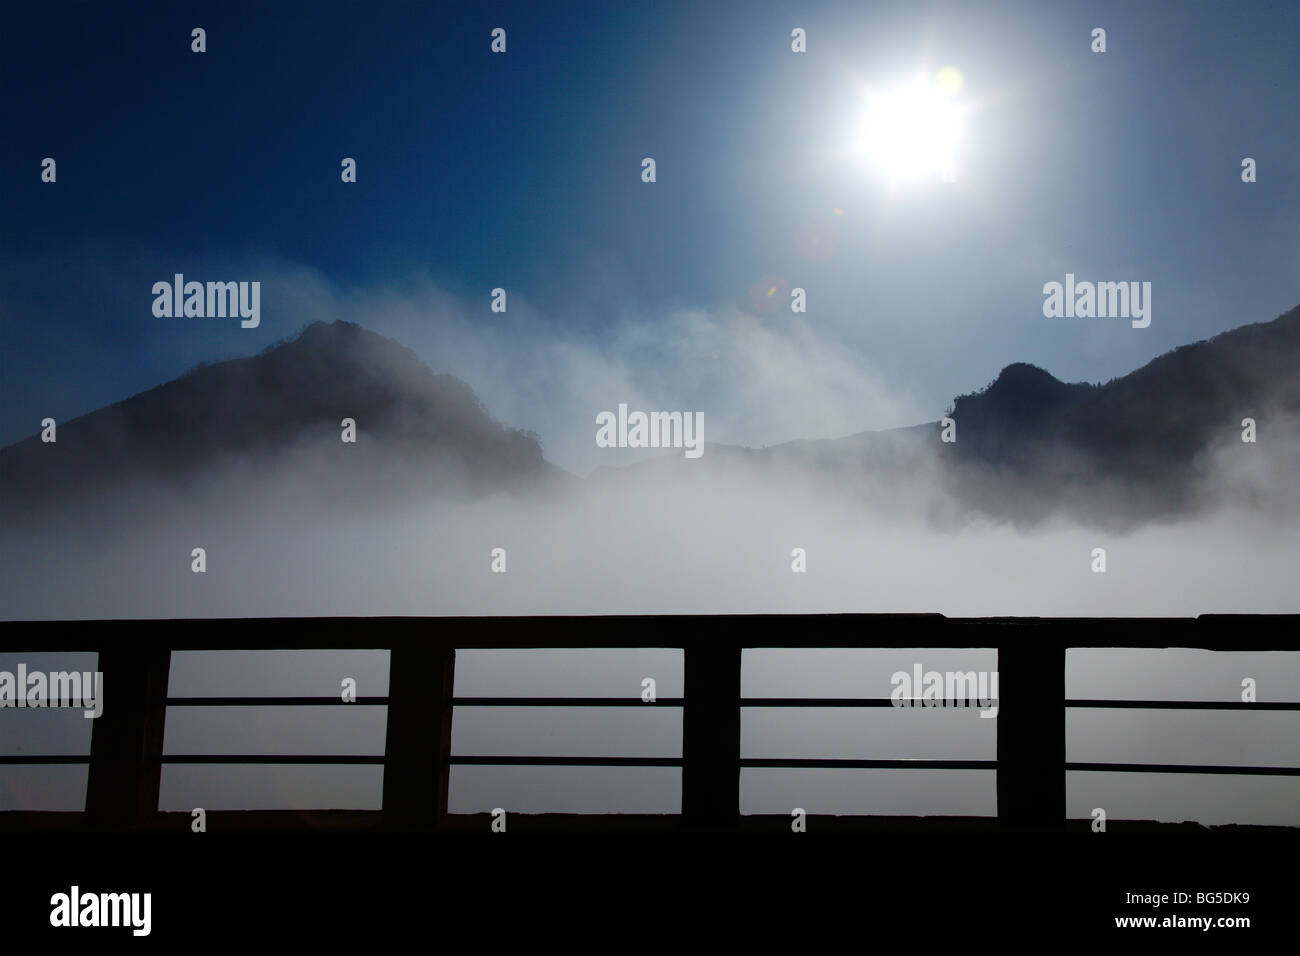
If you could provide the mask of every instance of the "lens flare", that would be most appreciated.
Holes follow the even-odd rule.
[[[959,92],[964,84],[964,78],[961,72],[954,67],[949,66],[940,69],[936,75],[935,84],[944,95],[951,96]]]

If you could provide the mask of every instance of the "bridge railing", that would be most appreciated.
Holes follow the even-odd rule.
[[[741,826],[739,777],[744,768],[972,769],[997,772],[997,818],[956,818],[1000,830],[1058,831],[1066,825],[1066,772],[1087,771],[1300,776],[1300,767],[1069,762],[1065,757],[1067,708],[1300,711],[1300,701],[1251,703],[1203,701],[1068,699],[1064,685],[1067,648],[1196,648],[1223,651],[1300,651],[1300,619],[1294,616],[1204,617],[1192,619],[961,619],[930,615],[731,616],[484,618],[383,618],[14,623],[0,629],[2,651],[97,651],[108,703],[94,723],[89,755],[0,754],[0,765],[88,764],[86,799],[83,813],[0,812],[0,828],[73,826],[108,831],[188,826],[189,814],[159,812],[161,768],[168,764],[337,764],[383,766],[381,811],[227,811],[219,815],[225,827],[378,827],[408,832],[465,829],[448,810],[449,778],[455,766],[485,765],[671,767],[681,768],[681,813],[648,816],[542,815],[578,828],[645,825],[728,830]],[[996,648],[1000,683],[996,760],[746,758],[741,755],[742,708],[890,707],[889,698],[745,698],[741,691],[741,657],[745,648]],[[166,754],[162,743],[168,709],[195,706],[349,706],[339,697],[172,697],[167,689],[174,650],[386,649],[390,651],[389,694],[356,699],[356,704],[388,707],[384,754]],[[678,648],[684,652],[684,696],[643,703],[639,697],[457,697],[454,693],[456,650],[472,648],[598,648]],[[683,709],[681,757],[604,756],[600,757],[452,754],[451,731],[457,707],[666,707]],[[913,818],[923,828],[935,818]]]

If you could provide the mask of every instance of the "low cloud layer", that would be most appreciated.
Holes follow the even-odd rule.
[[[923,474],[909,475],[907,489],[842,486],[826,477],[735,462],[706,471],[679,457],[540,491],[474,499],[353,496],[331,485],[318,460],[303,456],[280,481],[234,466],[190,492],[136,486],[82,508],[71,505],[42,528],[10,529],[0,535],[4,618],[176,617],[309,615],[937,611],[952,615],[1191,615],[1208,612],[1296,612],[1293,571],[1300,556],[1296,526],[1272,509],[1249,507],[1249,495],[1193,518],[1148,524],[1121,533],[1052,518],[1027,529],[966,513]],[[205,548],[207,572],[191,572],[191,550]],[[491,572],[491,552],[506,550],[506,573]],[[1107,572],[1094,574],[1092,551],[1106,549]],[[806,574],[791,571],[795,548],[806,553]],[[329,498],[317,500],[310,489],[328,486]]]

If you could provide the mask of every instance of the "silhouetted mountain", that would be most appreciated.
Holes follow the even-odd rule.
[[[76,499],[129,482],[160,482],[182,489],[229,469],[239,470],[239,481],[307,481],[301,492],[364,497],[400,493],[481,492],[525,488],[555,477],[560,472],[545,461],[536,437],[494,422],[465,383],[449,374],[434,374],[413,352],[389,338],[345,322],[308,325],[296,338],[274,345],[257,356],[203,365],[172,381],[92,413],[58,424],[56,443],[43,443],[38,435],[0,450],[0,492],[13,511]],[[356,443],[342,442],[342,422],[346,417],[356,421]]]
[[[1057,513],[1113,526],[1170,516],[1197,507],[1220,476],[1209,475],[1216,453],[1246,455],[1258,450],[1239,441],[1244,417],[1254,418],[1271,443],[1256,459],[1286,445],[1285,455],[1300,456],[1300,307],[1270,322],[1248,325],[1162,355],[1136,371],[1102,385],[1064,382],[1026,362],[1007,365],[987,388],[955,398],[949,415],[956,423],[956,442],[942,443],[940,422],[832,439],[795,441],[760,449],[733,449],[711,444],[701,462],[684,462],[674,454],[632,469],[669,469],[682,474],[705,467],[724,470],[742,461],[751,468],[817,476],[857,491],[870,503],[893,509],[921,499],[932,478],[951,507],[920,502],[924,511],[951,519],[984,514],[1029,523]],[[603,474],[607,482],[624,468]]]
[[[988,509],[1034,517],[1063,506],[1095,516],[1156,518],[1195,506],[1215,450],[1248,453],[1254,448],[1239,441],[1243,418],[1252,418],[1275,442],[1287,434],[1300,415],[1300,311],[1299,307],[1270,322],[1245,326],[1164,354],[1134,372],[1100,386],[1062,383],[1034,366],[1009,365],[985,391],[956,398],[951,415],[957,423],[958,441],[949,447],[959,466],[949,473],[966,496]]]
[[[858,493],[868,504],[893,511],[913,506],[947,521],[985,514],[1029,523],[1057,513],[1115,526],[1169,516],[1201,506],[1225,462],[1255,462],[1274,454],[1267,479],[1277,485],[1277,449],[1300,457],[1300,314],[1299,307],[1271,322],[1245,326],[1162,355],[1136,371],[1102,385],[1064,383],[1032,364],[1009,364],[985,389],[953,399],[957,442],[942,443],[940,422],[832,439],[795,441],[760,449],[710,444],[702,460],[688,461],[676,450],[631,468],[599,469],[590,485],[608,490],[630,480],[699,479],[736,469],[798,481],[819,481]],[[50,502],[65,503],[133,483],[160,483],[181,490],[225,480],[262,487],[290,484],[295,494],[364,503],[443,495],[464,496],[552,487],[569,476],[545,461],[536,437],[494,422],[462,380],[432,373],[408,348],[354,324],[309,325],[299,336],[252,357],[202,366],[174,381],[58,426],[58,443],[44,445],[37,436],[0,450],[0,496],[6,522]],[[1261,435],[1259,450],[1240,441],[1242,418],[1255,418]],[[341,421],[356,421],[357,443],[340,442]]]
[[[954,401],[951,417],[959,423],[959,447],[984,460],[997,461],[1017,460],[1027,448],[1026,437],[1040,439],[1050,432],[1061,415],[1088,399],[1097,388],[1087,384],[1065,384],[1038,367],[1025,363],[1015,363],[1004,368],[995,381],[979,392],[958,397]]]

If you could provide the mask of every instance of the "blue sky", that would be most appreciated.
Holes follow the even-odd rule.
[[[1176,346],[1249,322],[1270,319],[1300,302],[1300,115],[1296,110],[1300,8],[1292,3],[668,3],[189,5],[155,2],[125,14],[96,3],[49,4],[11,14],[0,47],[4,125],[0,201],[0,443],[34,433],[45,414],[64,420],[174,377],[196,362],[253,353],[317,318],[350,317],[411,344],[434,369],[464,376],[502,420],[539,431],[549,455],[580,471],[592,464],[590,414],[636,395],[660,407],[703,408],[715,439],[762,443],[936,419],[955,394],[983,386],[1010,361],[1031,361],[1068,380],[1109,380]],[[863,118],[863,91],[948,65],[961,70],[967,118],[956,183],[919,183],[893,192],[843,148]],[[190,278],[262,280],[263,322],[255,331],[221,320],[154,318],[150,286],[180,270]],[[1153,324],[1140,331],[1121,321],[1044,319],[1041,287],[1070,271],[1083,278],[1153,282]],[[755,310],[749,291],[772,276],[808,290],[808,313]],[[489,291],[500,285],[511,295],[507,317],[488,312]],[[834,254],[810,258],[803,237],[819,234]],[[358,183],[339,182],[341,157],[357,158]],[[1240,182],[1241,157],[1258,160],[1259,182]],[[58,183],[40,182],[40,160],[57,158]],[[206,28],[208,53],[189,52],[193,26]],[[656,158],[658,182],[640,182],[641,157]],[[490,30],[507,29],[507,53],[490,53]],[[791,53],[790,30],[807,30],[808,53]],[[1108,52],[1090,52],[1090,31],[1107,29]]]

